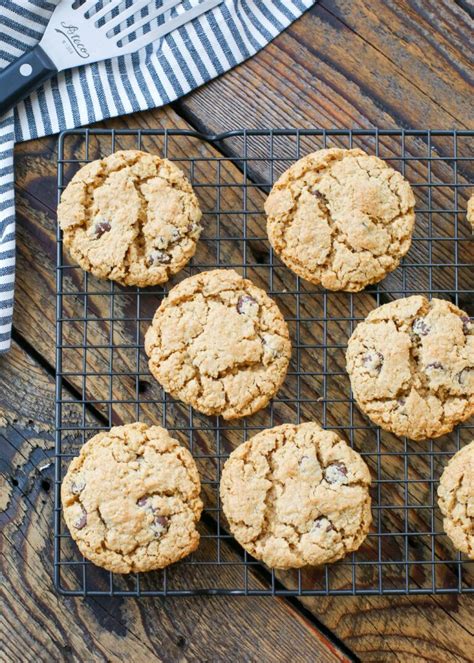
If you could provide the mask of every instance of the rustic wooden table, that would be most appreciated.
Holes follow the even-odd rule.
[[[16,150],[18,256],[13,348],[9,354],[0,358],[1,509],[3,533],[3,578],[2,660],[9,661],[225,661],[275,661],[394,660],[473,661],[474,599],[464,596],[341,597],[294,599],[200,597],[181,599],[61,598],[52,588],[52,495],[53,467],[47,464],[53,453],[54,384],[56,181],[56,137],[19,144]],[[472,93],[469,43],[472,36],[471,3],[466,0],[323,0],[256,57],[169,107],[102,123],[104,127],[191,128],[217,133],[236,127],[426,127],[443,129],[472,127]]]

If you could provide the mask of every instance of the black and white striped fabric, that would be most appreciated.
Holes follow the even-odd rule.
[[[39,137],[106,118],[167,104],[233,67],[261,49],[317,0],[227,0],[223,4],[138,53],[64,72],[47,83],[12,112],[0,118],[0,354],[10,348],[15,266],[15,232],[13,150],[14,142]],[[51,14],[57,3],[44,0],[0,0],[0,70],[40,40]],[[172,13],[181,11],[195,4],[199,0],[184,0],[183,5]],[[163,0],[155,0],[158,7]]]

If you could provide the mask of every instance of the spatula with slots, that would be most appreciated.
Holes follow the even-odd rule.
[[[40,43],[0,72],[0,117],[50,77],[60,71],[74,67],[135,52],[221,4],[224,0],[205,0],[171,16],[165,14],[183,6],[182,0],[133,0],[61,0],[53,13]]]

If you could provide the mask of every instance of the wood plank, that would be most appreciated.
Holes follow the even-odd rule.
[[[303,601],[311,611],[317,610],[318,617],[365,661],[442,661],[470,663],[473,643],[472,600],[468,596],[460,597],[435,598],[431,597],[353,598],[340,599],[334,598],[318,600],[310,599]],[[459,611],[464,615],[461,619]]]
[[[13,661],[151,661],[182,661],[205,660],[211,651],[215,660],[225,660],[229,654],[240,660],[268,660],[285,661],[294,656],[303,661],[349,661],[348,657],[284,600],[267,601],[263,598],[249,597],[244,601],[229,601],[223,611],[221,599],[214,597],[197,597],[188,599],[142,600],[105,597],[73,600],[57,595],[52,586],[52,549],[51,526],[53,515],[53,439],[54,385],[52,377],[14,342],[11,353],[0,358],[0,436],[3,450],[0,469],[2,505],[3,608],[0,634],[6,660]],[[183,579],[191,572],[201,575],[203,584],[212,583],[213,568],[180,566]],[[228,574],[235,574],[236,570],[229,566]]]
[[[452,0],[440,0],[435,4],[417,0],[359,1],[341,0],[321,0],[324,8],[365,41],[379,51],[395,65],[399,77],[407,80],[451,116],[456,125],[460,123],[470,127],[473,119],[472,97],[470,90],[472,83],[472,55],[470,47],[472,38],[473,22],[467,11]]]
[[[453,128],[470,128],[473,113],[468,82],[471,76],[468,47],[472,28],[469,18],[452,0],[444,0],[431,6],[418,0],[367,1],[333,0],[319,3],[251,60],[189,94],[176,105],[204,129],[223,131],[233,127],[358,127]]]

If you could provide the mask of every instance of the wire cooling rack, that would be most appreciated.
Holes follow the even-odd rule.
[[[201,202],[205,228],[193,261],[164,288],[136,289],[98,280],[71,263],[63,248],[60,230],[57,237],[57,324],[56,441],[54,577],[57,590],[66,595],[190,595],[197,594],[294,595],[455,593],[473,591],[472,564],[456,552],[444,533],[436,499],[438,478],[451,455],[472,438],[472,425],[461,425],[450,435],[420,443],[396,437],[372,425],[359,412],[352,399],[344,359],[346,343],[355,326],[374,307],[392,299],[416,293],[449,299],[473,315],[473,242],[464,213],[473,177],[474,131],[299,130],[239,130],[215,136],[180,130],[80,130],[65,131],[60,137],[58,155],[58,194],[83,164],[119,149],[138,148],[171,158],[186,172]],[[269,571],[245,553],[230,535],[220,509],[218,489],[222,465],[231,450],[257,431],[285,422],[314,420],[340,432],[364,457],[372,471],[373,525],[367,540],[357,552],[330,566],[287,572]],[[205,512],[200,526],[201,543],[194,555],[162,571],[130,576],[113,575],[82,559],[61,518],[60,485],[68,464],[84,442],[100,430],[137,420],[163,425],[192,450],[202,478]],[[410,181],[416,196],[417,221],[412,246],[400,267],[379,284],[357,294],[327,292],[294,276],[272,253],[265,233],[264,200],[272,182],[294,161],[310,151],[331,146],[359,147],[386,160]],[[270,406],[245,420],[228,423],[201,415],[166,395],[149,373],[142,340],[155,310],[171,286],[193,273],[217,267],[233,267],[265,289],[277,302],[289,324],[294,352],[286,382]]]

